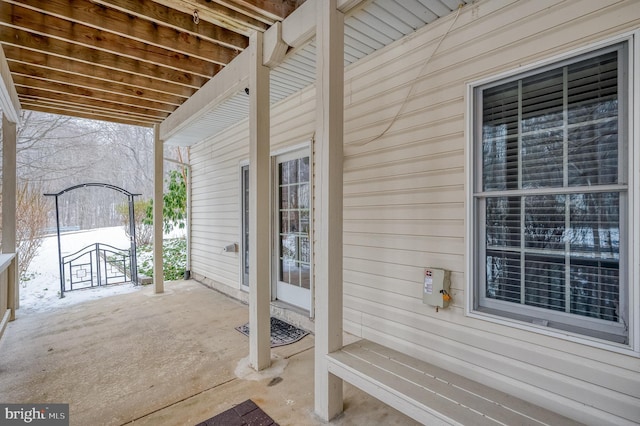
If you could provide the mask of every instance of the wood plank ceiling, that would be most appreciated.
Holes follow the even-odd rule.
[[[285,18],[306,0],[0,0],[0,44],[5,54],[23,109],[144,126],[158,124],[248,46],[248,36],[254,31],[262,31]]]

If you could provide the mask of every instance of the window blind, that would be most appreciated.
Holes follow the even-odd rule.
[[[482,90],[482,194],[485,237],[483,253],[485,277],[484,296],[489,299],[615,322],[619,321],[619,300],[621,204],[626,189],[610,190],[621,183],[619,117],[619,50],[614,50]]]

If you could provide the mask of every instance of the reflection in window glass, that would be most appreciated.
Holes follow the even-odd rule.
[[[243,265],[242,284],[245,286],[249,286],[249,166],[243,166],[241,169],[242,191],[242,224],[243,246],[243,260],[242,258]]]
[[[478,89],[481,105],[479,112],[481,135],[478,142],[482,168],[480,190],[475,196],[481,209],[477,224],[482,228],[477,261],[484,273],[478,306],[517,315],[528,315],[544,324],[583,327],[580,316],[601,320],[600,330],[615,335],[611,340],[627,339],[628,302],[621,299],[625,295],[620,282],[623,213],[626,202],[626,170],[619,154],[626,151],[626,140],[619,130],[625,128],[625,119],[617,106],[626,102],[624,84],[619,77],[621,65],[627,60],[621,45],[534,74]]]
[[[310,262],[309,223],[310,205],[309,156],[298,159],[278,163],[279,189],[280,198],[279,205],[279,221],[280,225],[279,234],[280,243],[279,264],[279,280],[298,287],[310,289]]]

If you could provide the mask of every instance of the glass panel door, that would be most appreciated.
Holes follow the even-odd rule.
[[[303,157],[288,155],[277,158],[277,225],[276,238],[278,246],[276,298],[304,309],[310,309],[310,294],[311,280],[310,209],[311,205],[309,156]]]

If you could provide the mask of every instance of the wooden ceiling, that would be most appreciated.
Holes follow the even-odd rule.
[[[248,46],[248,36],[254,31],[263,31],[295,10],[304,0],[11,0],[0,0],[0,41],[23,109],[145,126],[158,124]]]

